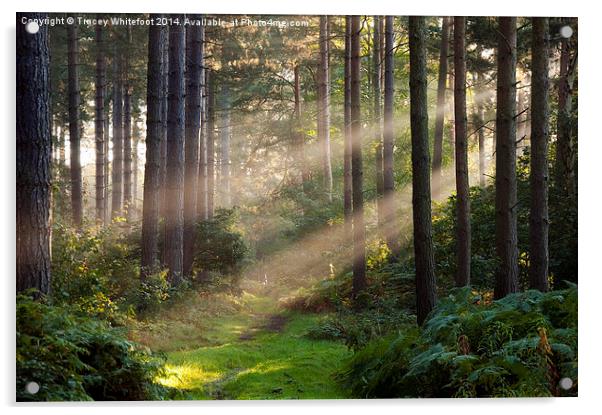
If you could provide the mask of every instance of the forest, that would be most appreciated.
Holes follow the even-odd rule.
[[[16,401],[54,401],[534,397],[578,396],[577,146],[578,72],[577,17],[302,16],[296,15],[104,14],[16,13]]]

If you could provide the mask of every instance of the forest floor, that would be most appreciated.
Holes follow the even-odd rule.
[[[193,293],[150,319],[139,323],[131,332],[131,337],[154,351],[164,352],[167,356],[166,374],[159,379],[160,383],[181,390],[185,399],[321,399],[344,398],[345,394],[336,384],[333,375],[351,353],[343,344],[331,341],[309,339],[304,334],[325,314],[311,314],[286,311],[279,306],[277,300],[267,295],[244,292],[239,296],[224,294],[205,294]]]

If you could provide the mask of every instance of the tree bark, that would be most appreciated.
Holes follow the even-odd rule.
[[[199,149],[199,170],[198,181],[197,204],[197,217],[201,220],[207,220],[207,149],[206,145],[207,129],[207,80],[205,64],[205,29],[203,25],[201,28],[201,106],[201,123]]]
[[[573,134],[572,107],[572,96],[573,86],[577,68],[577,50],[572,54],[572,40],[564,38],[561,41],[560,73],[558,84],[558,104],[555,173],[557,182],[570,198],[576,202],[577,196],[577,186],[575,177],[576,171],[576,144]]]
[[[110,131],[110,96],[108,88],[108,83],[105,76],[105,81],[104,89],[103,93],[106,98],[104,104],[104,121],[103,119],[104,126],[103,130],[104,134],[104,158],[103,162],[104,180],[104,192],[105,198],[103,222],[106,224],[110,223],[111,218],[110,199],[110,164],[109,160],[110,148],[109,144],[110,138],[109,129]],[[105,74],[106,74],[108,68],[105,66]],[[104,64],[107,65],[106,60]]]
[[[215,175],[215,151],[214,147],[215,133],[215,99],[213,75],[211,71],[207,71],[205,76],[208,76],[207,86],[208,84],[207,102],[208,106],[207,125],[207,215],[208,219],[213,218],[214,212]]]
[[[162,101],[164,101],[162,68],[163,62],[163,50],[166,39],[167,29],[161,26],[149,26],[147,85],[147,111],[146,160],[144,175],[143,204],[141,277],[143,279],[159,269],[158,252],[159,193],[162,133],[162,126],[164,122]]]
[[[160,196],[160,216],[165,219],[167,207],[166,191],[167,151],[167,111],[168,107],[167,103],[168,99],[169,77],[169,36],[167,33],[167,38],[164,43],[163,56],[163,73],[162,71],[163,80],[162,84],[163,90],[162,108],[163,120],[161,135],[160,166],[160,182],[159,186]],[[163,253],[163,259],[165,256],[163,251]]]
[[[502,298],[511,293],[518,291],[518,258],[517,235],[517,192],[516,169],[516,70],[517,52],[516,47],[517,33],[515,17],[499,17],[497,80],[496,148],[496,251],[499,261],[496,277],[494,295],[496,299]]]
[[[81,229],[83,218],[82,175],[80,157],[80,108],[79,69],[79,47],[77,27],[74,25],[67,26],[68,46],[68,85],[69,107],[70,157],[70,168],[72,213],[73,225]]]
[[[448,73],[448,59],[451,27],[450,26],[450,17],[443,17],[439,62],[436,115],[435,126],[432,171],[433,191],[433,195],[436,199],[440,196],[441,188],[443,143],[443,138],[445,111],[445,101]]]
[[[112,215],[114,219],[122,213],[122,196],[123,184],[122,182],[123,170],[123,91],[121,77],[121,61],[119,48],[116,48],[116,52],[114,60],[113,97],[113,147],[112,151],[113,155],[112,172]]]
[[[230,138],[231,134],[230,93],[228,85],[221,85],[221,100],[220,105],[222,113],[220,118],[221,122],[221,126],[219,127],[220,139],[220,178],[220,196],[221,207],[229,208],[231,203],[230,192]]]
[[[366,279],[365,227],[364,223],[363,200],[362,130],[361,123],[361,66],[360,47],[361,29],[359,16],[351,16],[351,38],[350,42],[351,52],[350,72],[351,80],[350,86],[351,110],[352,160],[352,182],[353,204],[353,251],[354,255],[353,266],[353,298],[356,299],[365,289],[367,284]]]
[[[394,135],[393,116],[394,94],[394,33],[393,29],[394,21],[394,16],[386,16],[385,21],[385,45],[384,64],[385,68],[384,79],[384,122],[383,145],[383,188],[385,224],[385,234],[388,247],[395,254],[397,253],[399,246],[397,235],[396,222],[394,188]]]
[[[352,238],[353,207],[352,206],[352,144],[351,121],[351,16],[345,16],[345,52],[344,75],[344,216],[345,234],[347,238]]]
[[[51,198],[51,162],[52,144],[50,130],[50,97],[48,25],[41,25],[37,34],[29,34],[20,20],[24,17],[43,20],[48,15],[37,13],[17,13],[16,58],[16,229],[16,293],[32,288],[37,289],[39,294],[47,294],[50,289],[50,277],[51,255],[50,250],[51,228],[50,204]]]
[[[475,105],[476,126],[478,129],[477,133],[478,137],[479,167],[479,186],[485,187],[486,183],[486,173],[487,169],[485,148],[484,109],[482,93],[483,95],[483,90],[478,86],[476,89],[474,101]],[[478,85],[481,84],[483,76],[480,72],[476,72],[476,81]]]
[[[185,157],[184,226],[184,246],[183,269],[184,275],[191,275],[195,251],[197,212],[197,198],[199,167],[199,138],[201,123],[201,82],[202,60],[202,26],[190,26],[187,30],[187,75],[186,102]],[[199,15],[192,18],[200,19]]]
[[[185,107],[185,32],[183,26],[173,25],[169,29],[169,76],[167,130],[166,202],[167,206],[166,216],[165,243],[166,264],[169,270],[168,277],[171,284],[175,286],[182,282],[183,272],[183,233],[184,181]],[[176,19],[183,20],[183,15],[172,15]]]
[[[383,203],[384,188],[383,165],[383,141],[381,123],[381,102],[382,98],[381,93],[381,68],[382,64],[381,57],[381,16],[374,16],[373,41],[372,57],[373,63],[372,73],[373,99],[373,128],[375,144],[374,149],[375,149],[376,193],[377,219],[378,225],[383,232],[382,226],[385,221],[384,207]]]
[[[457,217],[456,225],[457,261],[456,286],[460,287],[470,285],[471,263],[471,236],[468,164],[467,123],[466,104],[466,50],[465,41],[466,21],[465,17],[454,17],[454,89],[455,135],[456,181],[457,203],[456,211]]]
[[[130,51],[130,43],[131,31],[129,26],[126,33],[127,37],[127,48],[124,55],[123,73],[124,87],[124,98],[123,102],[124,107],[123,112],[124,119],[123,124],[123,171],[123,207],[128,221],[132,219],[132,140],[132,125],[131,102],[132,91],[130,81],[130,72],[128,55]]]
[[[428,130],[428,117],[425,17],[411,16],[409,20],[410,72],[410,110],[412,153],[412,189],[414,243],[416,275],[417,319],[419,326],[423,323],[430,312],[436,304],[436,279],[434,269],[434,258],[432,236],[431,211],[430,160]]]
[[[532,21],[532,68],[531,97],[531,158],[530,181],[531,192],[529,237],[530,241],[530,266],[529,271],[530,287],[544,292],[548,290],[548,267],[549,263],[548,244],[548,228],[549,224],[548,211],[548,166],[549,118],[549,19],[544,17],[534,17]]]
[[[332,191],[333,185],[331,159],[330,130],[330,97],[329,64],[329,20],[328,16],[320,16],[319,52],[320,56],[318,68],[318,140],[322,145],[322,154],[324,185],[324,190],[329,201],[332,201]]]
[[[95,29],[96,54],[95,105],[95,146],[96,144],[95,175],[96,217],[98,223],[104,223],[106,215],[105,211],[106,207],[105,166],[104,167],[105,157],[105,133],[104,129],[105,121],[104,95],[106,86],[106,65],[104,53],[104,46],[102,26],[97,25]]]

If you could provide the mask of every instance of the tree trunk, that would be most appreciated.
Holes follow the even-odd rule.
[[[542,291],[548,291],[548,267],[549,263],[548,244],[548,228],[549,224],[548,211],[548,161],[547,157],[549,137],[549,74],[549,19],[544,17],[534,17],[532,21],[532,63],[531,102],[531,158],[530,181],[531,192],[529,237],[530,245],[530,266],[529,270],[530,282],[530,288]]]
[[[167,35],[167,29],[161,26],[149,26],[149,33],[148,49],[147,110],[146,160],[144,176],[142,233],[142,245],[141,278],[143,279],[157,270],[159,265],[158,256],[159,189],[160,175],[162,132],[162,126],[164,122],[162,101],[164,101],[162,68],[163,62],[163,50]]]
[[[132,136],[132,202],[131,204],[132,214],[135,218],[137,212],[138,192],[138,178],[139,168],[138,147],[140,135],[139,121],[141,120],[137,117],[133,119]]]
[[[456,212],[457,216],[456,227],[457,259],[456,286],[460,287],[470,285],[471,261],[471,239],[470,208],[468,166],[467,119],[466,108],[466,54],[465,39],[466,21],[465,17],[454,17],[454,89],[455,135],[456,181],[457,203]]]
[[[352,202],[352,162],[351,158],[352,154],[351,112],[351,20],[351,16],[345,16],[345,52],[344,75],[344,210],[345,232],[346,238],[352,238],[352,215],[353,211]]]
[[[426,51],[425,17],[411,16],[409,20],[410,72],[410,110],[412,153],[412,195],[415,261],[416,274],[417,320],[421,326],[436,303],[436,279],[434,271],[434,258],[432,236],[431,211],[430,160],[428,130]]]
[[[301,123],[301,96],[300,73],[300,69],[297,63],[294,68],[294,127],[295,155],[297,167],[299,171],[301,180],[302,188],[306,194],[309,190],[309,172],[307,169],[307,163],[305,155],[305,147],[304,149],[305,142],[303,129]]]
[[[113,155],[112,186],[112,216],[114,218],[120,215],[122,210],[122,195],[123,157],[123,93],[121,77],[121,61],[119,48],[116,48],[116,52],[114,60],[113,97],[113,147],[112,151]]]
[[[517,235],[517,192],[516,169],[516,70],[517,52],[516,47],[517,33],[515,17],[499,17],[497,81],[496,149],[496,251],[499,261],[496,277],[494,295],[496,299],[502,298],[511,293],[518,291],[518,258]]]
[[[160,164],[160,177],[159,181],[160,201],[160,216],[165,218],[167,208],[166,193],[167,149],[167,111],[168,107],[167,103],[168,99],[169,77],[169,45],[168,34],[167,32],[163,52],[163,73],[162,71],[163,80],[162,84],[163,90],[163,99],[161,99],[163,119],[161,135]],[[164,251],[163,253],[163,259],[165,258]]]
[[[432,176],[433,186],[433,195],[436,199],[440,196],[441,188],[443,141],[444,122],[445,112],[445,98],[447,85],[448,69],[449,42],[451,29],[450,24],[450,17],[443,17],[442,28],[439,62],[436,115],[435,126],[433,154]]]
[[[328,16],[320,16],[319,50],[320,54],[318,69],[318,140],[322,145],[323,172],[324,180],[324,189],[329,201],[332,201],[332,191],[333,185],[331,159],[330,132],[330,93],[329,70],[329,20]]]
[[[574,80],[576,75],[577,63],[577,52],[572,53],[572,43],[570,39],[562,38],[561,43],[560,72],[558,83],[558,105],[555,173],[557,182],[561,188],[571,199],[576,201],[577,197],[576,170],[576,144],[573,135],[572,106],[572,95]]]
[[[476,88],[474,100],[475,104],[476,128],[478,128],[477,133],[478,137],[479,179],[479,186],[485,187],[486,183],[486,176],[487,166],[486,162],[485,141],[484,117],[483,92],[482,88],[480,86],[483,77],[481,73],[477,72],[476,77],[476,81],[479,86]]]
[[[394,21],[394,16],[387,16],[385,19],[385,47],[384,64],[385,68],[384,105],[384,123],[383,146],[383,184],[386,239],[388,247],[396,255],[399,247],[397,235],[396,223],[394,188],[394,135],[393,116],[394,94],[394,33],[393,29]]]
[[[350,114],[352,146],[352,182],[353,204],[353,251],[354,255],[353,266],[353,298],[356,299],[366,289],[366,271],[365,234],[363,203],[363,176],[362,153],[361,100],[361,63],[360,51],[361,29],[359,16],[351,16],[351,38],[350,42],[351,52],[350,72],[351,80],[350,88],[351,108]]]
[[[130,41],[131,31],[129,27],[127,29],[127,48],[124,55],[123,75],[124,83],[124,101],[123,142],[124,142],[123,149],[124,154],[123,157],[123,207],[128,221],[132,219],[132,130],[131,99],[132,92],[129,77],[130,79],[129,71],[130,73],[128,54],[130,50]]]
[[[175,286],[181,283],[183,275],[183,233],[184,179],[185,107],[184,103],[185,99],[185,32],[182,26],[172,25],[169,29],[169,85],[167,127],[166,205],[165,250],[166,264],[169,270],[168,277],[171,284]],[[173,15],[173,17],[183,21],[183,15]]]
[[[208,219],[213,218],[214,212],[215,175],[215,151],[214,147],[215,127],[215,99],[213,73],[207,70],[206,75],[208,77],[207,108],[208,113],[207,118],[207,190],[207,215]]]
[[[82,177],[80,157],[80,97],[78,68],[79,64],[79,47],[77,27],[74,25],[69,25],[67,29],[68,43],[68,85],[69,107],[70,157],[70,169],[71,187],[72,217],[74,226],[78,228],[82,227],[83,213]]]
[[[187,30],[187,85],[186,90],[185,169],[184,214],[184,246],[183,269],[184,275],[191,275],[195,249],[197,213],[197,200],[199,165],[199,137],[201,124],[201,82],[202,60],[202,26],[189,26]],[[192,18],[200,19],[199,15]]]
[[[51,228],[50,206],[51,202],[51,160],[52,146],[50,130],[50,98],[48,25],[41,25],[38,33],[34,35],[27,32],[20,20],[25,17],[42,20],[48,16],[44,14],[32,13],[17,13],[16,58],[16,203],[16,293],[35,287],[42,294],[47,294],[50,289],[50,275],[51,255],[50,250]]]
[[[110,164],[109,160],[110,146],[109,147],[110,136],[109,132],[110,128],[110,95],[108,89],[108,83],[105,76],[105,83],[103,93],[106,98],[104,104],[104,121],[103,119],[104,127],[103,129],[104,133],[104,158],[103,162],[104,180],[104,193],[105,197],[103,221],[106,224],[110,223],[111,214],[110,203]],[[106,75],[107,66],[105,66],[105,75]],[[107,64],[105,60],[105,65]]]
[[[95,37],[96,47],[96,79],[95,90],[96,94],[95,99],[95,143],[96,147],[95,172],[96,218],[98,223],[103,223],[105,219],[105,209],[106,199],[105,194],[106,190],[105,185],[105,169],[104,165],[105,157],[105,133],[104,128],[105,122],[104,96],[106,79],[106,66],[104,54],[104,47],[102,27],[98,25],[95,30],[96,38]]]
[[[206,146],[207,128],[207,79],[205,65],[205,29],[203,25],[201,28],[201,42],[200,46],[201,50],[201,87],[200,91],[201,97],[201,105],[200,112],[201,122],[200,131],[199,154],[199,166],[197,200],[197,216],[199,220],[207,220],[207,150]]]
[[[230,138],[231,134],[230,95],[229,87],[226,85],[221,85],[221,101],[220,106],[222,111],[221,118],[221,126],[219,127],[220,137],[220,197],[221,207],[229,208],[231,203],[230,196]]]
[[[376,195],[377,219],[379,227],[382,228],[385,218],[383,203],[384,188],[383,167],[383,142],[381,123],[381,68],[382,64],[381,57],[381,16],[374,16],[373,43],[373,55],[372,82],[374,99],[373,108],[373,127],[375,144],[376,184]]]

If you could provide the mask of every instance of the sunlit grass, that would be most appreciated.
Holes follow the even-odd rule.
[[[343,392],[332,379],[333,374],[350,354],[344,345],[329,341],[317,341],[308,339],[302,336],[320,316],[295,314],[289,314],[290,319],[285,329],[281,333],[260,331],[251,340],[242,340],[217,346],[200,347],[193,350],[179,351],[168,353],[167,376],[158,379],[161,384],[187,391],[192,399],[321,399],[346,397]],[[224,333],[224,337],[229,337],[229,333]]]

